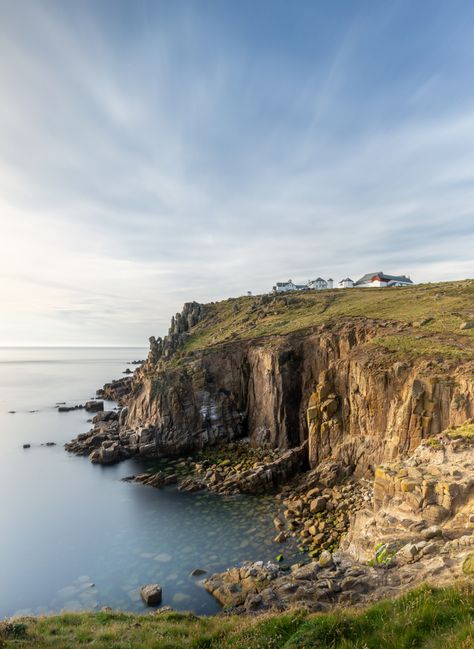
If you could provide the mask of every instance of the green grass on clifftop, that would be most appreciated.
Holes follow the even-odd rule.
[[[245,340],[277,334],[286,334],[326,323],[335,323],[343,318],[358,318],[363,317],[406,324],[413,328],[392,339],[389,335],[380,337],[379,345],[390,351],[400,350],[406,355],[420,355],[438,352],[442,355],[459,359],[472,357],[474,353],[474,329],[460,330],[461,323],[474,321],[474,279],[456,282],[419,285],[407,288],[357,289],[338,289],[235,298],[206,305],[206,315],[192,330],[184,351],[198,350],[234,340]]]
[[[474,423],[466,423],[461,426],[454,428],[446,430],[445,432],[449,437],[456,438],[462,438],[466,440],[474,440]]]
[[[299,611],[253,617],[234,616],[199,618],[190,614],[170,613],[143,615],[120,613],[96,613],[68,614],[39,618],[26,618],[0,624],[0,646],[4,648],[43,649],[66,649],[80,647],[91,647],[98,649],[382,649],[474,649],[474,587],[471,580],[449,588],[436,589],[426,586],[410,592],[398,599],[378,603],[364,610],[311,615]]]

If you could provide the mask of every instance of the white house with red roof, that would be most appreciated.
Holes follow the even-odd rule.
[[[412,279],[404,275],[398,276],[387,275],[381,271],[373,273],[367,273],[356,282],[355,282],[354,286],[363,288],[372,287],[392,287],[409,286],[413,285]]]

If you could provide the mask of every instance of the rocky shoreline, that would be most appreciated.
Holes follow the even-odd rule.
[[[248,439],[216,445],[187,456],[159,458],[154,431],[147,428],[131,431],[126,424],[127,408],[96,412],[92,429],[64,445],[68,451],[87,456],[92,463],[110,464],[137,456],[161,463],[160,469],[124,478],[156,489],[174,485],[182,491],[208,490],[221,495],[274,493],[275,499],[275,539],[283,549],[273,562],[253,561],[211,576],[201,582],[224,608],[224,612],[251,613],[300,607],[315,611],[325,611],[336,605],[357,605],[392,596],[425,581],[445,582],[462,573],[471,571],[474,545],[474,461],[474,423],[424,441],[410,457],[400,462],[378,466],[372,478],[356,478],[350,467],[338,461],[327,461],[310,470],[307,464],[307,443],[287,450],[251,445]],[[107,384],[98,394],[124,401],[129,377]],[[284,561],[285,543],[289,538],[297,538],[302,560],[290,566]]]
[[[255,562],[214,575],[205,581],[205,587],[229,611],[242,613],[303,607],[313,611],[325,611],[335,605],[357,605],[395,596],[422,583],[445,584],[462,575],[474,575],[474,423],[429,440],[420,446],[408,460],[376,470],[372,499],[369,490],[345,505],[348,525],[341,527],[335,550],[331,536],[317,548],[318,559],[281,569],[277,563]],[[308,502],[310,511],[322,508],[321,498],[329,505],[328,493],[321,490],[289,501],[294,509],[288,508],[287,524],[290,530],[296,520],[299,530],[305,534],[309,529],[303,513]],[[333,495],[355,493],[356,487],[344,487],[332,487]]]
[[[281,334],[238,338],[233,329],[237,318],[243,330],[267,318],[279,317],[304,304],[265,296],[207,305],[190,302],[174,318],[164,339],[151,337],[149,357],[133,372],[98,389],[97,398],[115,401],[119,409],[96,413],[91,430],[68,443],[66,449],[101,464],[113,464],[133,457],[145,460],[149,470],[124,479],[150,488],[174,488],[190,492],[209,491],[220,495],[271,494],[275,497],[274,533],[281,552],[270,562],[253,561],[204,578],[202,585],[227,609],[243,614],[297,606],[321,611],[336,605],[360,604],[399,593],[427,580],[442,583],[472,569],[474,518],[474,390],[469,340],[452,333],[449,342],[463,352],[459,357],[442,353],[446,340],[432,355],[393,354],[399,342],[408,339],[416,346],[432,317],[412,321],[346,316]],[[286,544],[297,544],[302,559],[290,566],[285,557]]]

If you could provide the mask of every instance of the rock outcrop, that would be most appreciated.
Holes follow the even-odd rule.
[[[204,582],[204,586],[222,605],[236,613],[253,613],[268,610],[283,610],[294,607],[315,611],[325,611],[337,604],[348,605],[365,602],[382,582],[382,576],[375,569],[368,566],[357,566],[351,560],[339,553],[330,554],[326,553],[319,560],[303,565],[296,564],[289,570],[281,570],[278,565],[272,562],[254,562],[213,575]]]
[[[348,507],[351,525],[338,550],[334,552],[323,550],[317,560],[284,568],[277,564],[260,562],[248,563],[211,576],[203,585],[222,605],[241,613],[302,607],[314,611],[323,611],[335,605],[362,604],[379,599],[392,597],[424,582],[440,585],[464,574],[471,574],[474,543],[474,424],[467,435],[450,431],[421,445],[410,458],[403,462],[377,469],[374,484],[373,503],[366,502],[365,508]],[[310,499],[294,498],[287,502],[290,521],[301,519],[305,506],[316,516],[326,510],[331,501],[318,490]],[[339,490],[347,498],[347,487]]]
[[[155,366],[162,360],[170,359],[180,347],[181,348],[187,339],[189,330],[197,324],[203,315],[206,307],[196,302],[189,302],[184,304],[183,311],[172,317],[171,324],[167,334],[164,338],[151,336],[149,339],[150,347],[150,353],[148,359],[150,364]]]
[[[132,376],[127,376],[113,381],[104,385],[103,388],[97,390],[96,395],[99,398],[117,402],[122,405],[129,396],[132,388]]]
[[[404,456],[414,450],[421,440],[474,416],[474,396],[473,361],[429,360],[422,358],[402,362],[394,359],[391,353],[372,344],[378,336],[403,331],[404,324],[363,319],[346,320],[287,335],[233,342],[185,354],[178,362],[155,361],[154,351],[134,378],[129,398],[126,425],[135,432],[143,428],[154,432],[155,451],[159,454],[181,454],[223,441],[231,441],[247,435],[255,445],[266,444],[283,449],[297,446],[309,439],[309,463],[313,466],[330,457],[343,461],[359,474],[372,471],[377,464]]]
[[[262,453],[257,453],[257,449],[249,448],[245,440],[225,447],[228,457],[213,463],[199,456],[176,461],[167,462],[167,466],[155,473],[146,473],[125,478],[126,481],[131,481],[158,488],[177,483],[179,490],[195,492],[205,489],[223,495],[233,495],[241,493],[258,494],[272,492],[303,470],[306,462],[307,450],[306,443],[297,448],[284,451],[258,449]],[[252,463],[252,455],[254,459],[258,454],[260,458]],[[233,456],[237,448],[236,461]]]
[[[271,462],[239,472],[234,472],[230,474],[221,482],[216,484],[214,489],[217,493],[228,494],[247,493],[252,494],[256,494],[268,492],[285,483],[304,468],[306,464],[307,450],[307,444],[303,442],[302,446],[284,451],[281,455]]]
[[[350,362],[339,361],[327,370],[321,372],[316,389],[309,399],[307,414],[310,464],[314,466],[327,457],[342,458],[360,472],[367,469],[373,470],[375,464],[405,456],[414,451],[422,440],[438,433],[452,425],[459,425],[474,415],[474,382],[469,373],[472,363],[467,363],[465,367],[453,366],[445,368],[445,374],[431,361],[421,360],[411,363],[396,362],[381,368],[371,368],[367,360],[356,355]]]
[[[129,458],[136,454],[139,449],[135,446],[131,445],[131,438],[128,431],[121,431],[119,424],[119,414],[115,411],[101,411],[96,414],[93,419],[93,427],[89,432],[80,434],[70,442],[65,444],[65,449],[70,452],[80,455],[88,456],[92,463],[105,464],[113,464]]]
[[[429,552],[437,553],[454,549],[461,537],[474,540],[474,437],[465,436],[453,430],[423,442],[411,456],[400,462],[378,466],[375,473],[373,505],[360,510],[354,517],[349,533],[341,546],[358,561],[373,560],[375,549],[385,546],[389,555],[396,557],[400,551],[404,562],[410,552],[408,560],[412,562]],[[474,425],[471,425],[471,435],[474,435]]]

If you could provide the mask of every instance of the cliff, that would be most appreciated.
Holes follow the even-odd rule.
[[[159,470],[125,478],[150,487],[177,486],[181,491],[207,489],[220,494],[278,492],[275,501],[286,508],[275,512],[276,543],[283,544],[275,562],[254,561],[207,577],[203,585],[222,604],[241,614],[298,608],[320,611],[352,604],[364,605],[381,598],[393,597],[420,583],[448,583],[456,576],[472,574],[473,548],[474,318],[474,280],[439,285],[397,289],[361,289],[241,298],[205,305],[190,302],[174,318],[164,339],[151,337],[148,359],[132,376],[105,385],[101,395],[120,401],[121,412],[106,411],[95,414],[92,429],[66,445],[67,450],[88,456],[91,461],[108,465],[134,456],[186,455],[163,462]],[[291,540],[302,553],[303,561],[285,566],[283,545]]]
[[[127,406],[125,426],[144,453],[180,454],[212,444],[248,436],[254,446],[266,444],[286,450],[308,440],[311,467],[329,457],[340,459],[360,474],[382,462],[395,460],[414,450],[421,440],[474,417],[474,329],[468,327],[474,318],[474,281],[466,281],[399,289],[360,289],[240,298],[207,305],[189,303],[173,320],[168,336],[161,340],[152,338],[149,358],[133,379]]]

